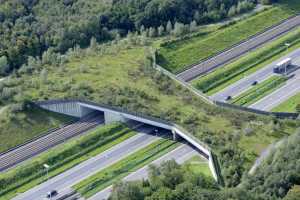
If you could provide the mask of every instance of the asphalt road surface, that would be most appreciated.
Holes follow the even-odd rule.
[[[183,144],[167,154],[151,163],[152,164],[158,165],[163,162],[165,161],[174,159],[177,163],[181,164],[196,155],[200,155],[198,152],[189,146],[185,144]],[[132,173],[123,179],[125,181],[132,181],[146,179],[148,176],[148,171],[147,173],[148,166],[146,166]],[[109,196],[111,192],[112,188],[112,186],[107,187],[107,188],[96,194],[87,200],[100,200],[107,199]]]
[[[299,93],[300,91],[300,70],[298,70],[297,72],[296,70],[295,76],[287,81],[286,84],[267,96],[255,103],[248,107],[252,108],[266,111],[270,111],[271,110],[283,102],[287,100],[291,97]],[[299,60],[300,62],[300,58],[299,56]]]
[[[220,67],[227,63],[228,63],[237,58],[250,51],[263,45],[264,44],[281,36],[285,33],[292,30],[300,25],[300,14],[276,26],[269,29],[262,33],[250,38],[250,39],[245,41],[240,44],[236,45],[229,49],[192,67],[177,75],[181,79],[185,81],[190,81],[201,75],[205,74],[211,71],[216,68]]]
[[[59,194],[58,197],[70,192],[72,186],[81,181],[94,174],[124,158],[138,150],[142,148],[159,139],[159,138],[150,134],[146,134],[153,130],[153,127],[148,126],[144,126],[140,127],[135,131],[139,132],[138,134],[104,152],[86,161],[63,173],[33,188],[24,193],[18,195],[14,200],[40,200],[45,199],[46,193],[52,190],[57,190]]]
[[[228,96],[235,97],[252,87],[252,83],[255,81],[261,82],[273,75],[274,75],[273,70],[274,66],[281,61],[287,58],[292,58],[292,62],[294,66],[295,65],[300,66],[300,48],[296,50],[277,60],[273,62],[265,67],[250,75],[238,81],[227,87],[221,91],[211,96],[210,98],[217,101],[221,101],[225,102]]]
[[[69,139],[79,135],[85,133],[89,130],[104,123],[103,115],[98,114],[94,113],[87,116],[72,124],[65,126],[50,133],[44,136],[26,144],[6,153],[0,155],[0,172],[1,172],[19,164],[24,161],[37,155],[43,152],[56,145],[60,144],[65,141]]]

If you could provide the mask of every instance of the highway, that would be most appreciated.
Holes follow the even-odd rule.
[[[59,129],[55,130],[51,133],[34,140],[26,144],[8,152],[0,154],[0,172],[4,171],[10,168],[19,164],[24,161],[33,157],[43,152],[56,145],[60,144],[73,137],[77,136],[86,132],[91,129],[104,123],[103,115],[95,114],[97,113],[93,113],[87,116],[72,124],[63,127]]]
[[[61,196],[71,191],[71,186],[72,186],[79,182],[96,173],[131,154],[140,149],[159,139],[159,138],[147,133],[152,132],[153,128],[149,126],[145,125],[136,129],[138,134],[104,152],[86,161],[63,173],[23,193],[14,198],[14,200],[38,200],[45,199],[47,192],[54,189],[58,191],[60,197]]]
[[[157,160],[153,161],[151,164],[159,165],[161,163],[165,161],[174,159],[177,163],[181,164],[196,155],[200,155],[198,152],[189,146],[185,144],[182,144],[174,150],[165,155]],[[132,181],[146,179],[148,176],[148,171],[147,173],[148,166],[146,166],[132,173],[123,179],[125,181]],[[112,186],[107,187],[107,188],[96,194],[87,200],[98,200],[107,199],[109,196],[111,192],[112,188]]]
[[[281,61],[287,58],[292,58],[292,61],[294,65],[300,66],[300,48],[296,50],[277,60],[273,62],[261,69],[246,77],[245,77],[238,81],[232,84],[221,91],[211,96],[210,98],[217,101],[221,101],[225,102],[228,96],[235,97],[242,93],[243,92],[251,88],[254,81],[258,81],[258,83],[262,82],[263,81],[273,75],[274,75],[273,70],[274,66]]]
[[[299,93],[300,91],[300,70],[296,71],[295,76],[287,81],[286,84],[270,94],[248,107],[252,108],[266,111],[270,111],[271,110],[283,102],[287,100],[291,97]],[[300,58],[299,56],[299,60],[300,62]]]
[[[238,44],[233,46],[233,47],[223,51],[220,53],[197,64],[177,75],[177,77],[184,81],[190,81],[201,75],[205,74],[211,71],[228,63],[252,50],[261,46],[270,41],[280,37],[285,33],[292,30],[300,25],[300,15],[298,15],[289,19],[278,25],[268,29],[266,31],[249,38],[249,39]]]

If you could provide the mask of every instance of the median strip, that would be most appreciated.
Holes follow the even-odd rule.
[[[246,91],[240,95],[234,98],[229,102],[236,105],[244,106],[248,106],[256,102],[264,97],[274,91],[280,87],[285,83],[287,79],[286,77],[278,76],[271,76],[271,77],[262,82],[257,85]]]
[[[168,152],[178,147],[179,143],[168,139],[161,139],[154,142],[140,150],[134,153],[112,165],[92,176],[75,185],[73,188],[83,196],[87,198],[92,196],[98,192],[102,190],[125,177],[132,172],[137,170],[150,163],[154,160],[158,158]]]

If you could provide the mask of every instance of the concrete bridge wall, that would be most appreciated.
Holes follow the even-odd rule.
[[[215,165],[209,147],[190,134],[185,130],[175,124],[173,124],[163,120],[140,115],[104,105],[96,104],[92,102],[81,101],[73,100],[59,100],[57,101],[51,101],[37,102],[36,104],[42,108],[51,111],[68,115],[76,117],[82,117],[96,110],[104,113],[105,124],[107,124],[118,121],[123,122],[130,120],[132,120],[151,125],[157,127],[163,128],[171,131],[175,140],[179,137],[182,138],[188,142],[193,146],[208,160],[210,169],[215,180],[218,181],[218,175],[216,172]]]

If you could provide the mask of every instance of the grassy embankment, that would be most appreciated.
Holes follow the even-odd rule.
[[[19,114],[14,114],[9,113],[9,109],[6,105],[0,109],[0,152],[3,152],[7,150],[25,142],[41,134],[46,132],[50,129],[59,127],[59,126],[72,121],[76,119],[74,118],[63,115],[50,112],[37,108],[32,109]],[[13,115],[10,117],[7,115]]]
[[[246,76],[251,74],[264,67],[274,61],[278,59],[288,53],[300,47],[300,28],[290,33],[277,40],[272,42],[265,46],[255,51],[250,53],[243,57],[223,67],[218,69],[207,75],[199,78],[192,81],[192,84],[198,89],[210,95],[218,92],[226,87],[243,78]],[[291,43],[290,49],[289,47],[288,51],[284,45],[286,42]]]
[[[134,153],[112,165],[104,169],[98,173],[90,177],[75,185],[73,188],[82,195],[87,198],[93,195],[125,177],[132,172],[150,163],[154,160],[158,158],[169,151],[177,147],[179,144],[174,141],[167,139],[161,139],[153,143]]]
[[[280,76],[271,76],[271,77],[267,79],[246,91],[234,98],[229,102],[236,105],[244,106],[248,106],[256,102],[266,96],[280,87],[284,84],[287,79],[287,78]]]
[[[100,127],[87,134],[60,145],[26,162],[19,166],[1,174],[0,177],[0,199],[2,200],[10,199],[18,194],[23,192],[47,180],[46,173],[42,165],[46,163],[50,166],[49,171],[49,177],[53,177],[67,170],[92,157],[95,156],[133,136],[136,133],[124,125],[118,124],[113,124],[104,127]]]
[[[206,160],[201,157],[197,155],[197,156],[192,157],[192,158],[185,162],[186,166],[187,167],[192,171],[196,173],[203,174],[209,177],[212,177],[212,175],[209,167],[208,164],[207,160]]]
[[[163,44],[159,50],[160,59],[158,63],[173,73],[177,73],[185,69],[187,66],[197,62],[215,54],[220,51],[229,47],[267,28],[298,12],[300,9],[299,3],[293,0],[284,0],[267,10],[250,17],[247,19],[239,21],[235,24],[227,26],[211,33],[205,34],[199,34],[192,38],[173,42],[169,42],[164,45]]]
[[[300,103],[300,93],[298,93],[298,94],[290,98],[286,101],[282,103],[276,107],[271,110],[274,112],[297,112],[296,108]]]

